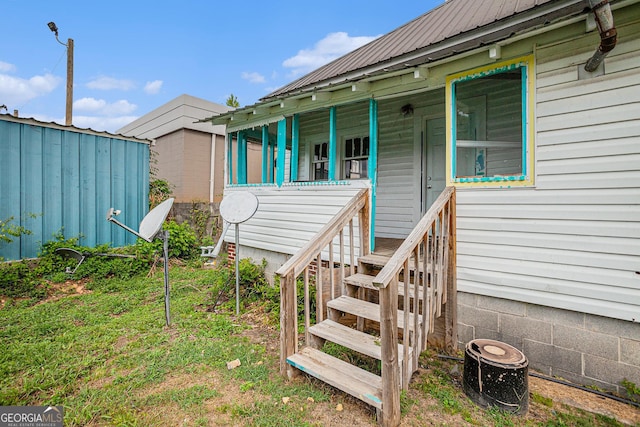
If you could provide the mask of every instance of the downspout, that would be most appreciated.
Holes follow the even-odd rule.
[[[593,11],[598,29],[601,38],[601,42],[598,48],[591,58],[587,62],[584,67],[585,71],[592,72],[596,70],[610,51],[614,49],[617,41],[617,31],[614,25],[612,11],[608,0],[588,0],[589,5]]]
[[[214,192],[215,178],[215,162],[216,158],[215,154],[216,146],[217,134],[213,133],[212,134],[211,146],[210,167],[210,175],[209,198],[209,203],[211,206],[214,202],[214,196],[215,190]]]

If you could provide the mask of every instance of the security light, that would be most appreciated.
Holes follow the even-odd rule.
[[[58,37],[58,29],[56,25],[53,21],[52,21],[47,24],[50,30],[55,33],[55,36]]]

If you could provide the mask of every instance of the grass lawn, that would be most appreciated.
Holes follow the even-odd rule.
[[[128,279],[114,278],[56,286],[54,294],[44,301],[6,299],[0,311],[0,405],[63,405],[65,426],[208,426],[241,425],[272,426],[375,425],[374,412],[364,404],[305,376],[288,381],[278,374],[278,349],[277,301],[256,299],[244,307],[240,317],[235,316],[233,294],[222,295],[213,291],[210,271],[184,266],[172,266],[170,274],[172,326],[165,327],[163,279],[161,270],[150,277],[139,276]],[[422,368],[413,380],[409,391],[402,394],[402,425],[590,426],[621,425],[613,419],[568,407],[533,393],[528,416],[516,417],[493,410],[487,411],[478,408],[465,397],[460,385],[461,365],[424,354]],[[226,363],[237,359],[242,363],[239,367],[229,370]]]

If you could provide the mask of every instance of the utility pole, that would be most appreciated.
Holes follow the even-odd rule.
[[[60,41],[58,37],[58,29],[55,23],[53,21],[48,23],[48,27],[55,35],[57,41],[67,48],[67,71],[66,94],[66,108],[65,112],[66,116],[65,123],[68,126],[72,125],[72,115],[73,93],[73,68],[74,46],[74,39],[68,38],[67,44]]]

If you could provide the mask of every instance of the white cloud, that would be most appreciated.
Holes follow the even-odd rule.
[[[345,32],[336,32],[329,34],[324,38],[316,43],[312,49],[305,49],[301,50],[294,56],[285,60],[283,64],[284,67],[292,69],[292,75],[294,76],[309,72],[349,52],[381,36],[369,36],[351,37]]]
[[[17,106],[22,105],[31,100],[38,97],[43,96],[53,91],[60,83],[62,79],[51,74],[47,74],[39,76],[35,76],[28,79],[19,78],[0,73],[0,98],[4,104],[11,106]]]
[[[83,111],[99,111],[103,109],[106,104],[106,100],[98,100],[94,98],[81,98],[83,99],[76,100],[73,104],[74,110]]]
[[[75,111],[94,113],[101,116],[112,117],[123,115],[128,115],[137,109],[137,105],[131,103],[126,100],[120,100],[113,103],[109,103],[103,99],[87,98],[83,98],[74,102],[73,107]],[[74,116],[74,125],[76,121]]]
[[[0,62],[0,72],[5,73],[13,72],[16,71],[16,67],[12,64],[1,61]]]
[[[90,128],[97,131],[105,131],[113,133],[117,130],[132,122],[138,118],[138,116],[125,116],[111,117],[89,116],[82,116],[74,115],[73,120],[73,125],[80,128]]]
[[[124,79],[116,79],[111,77],[101,76],[89,82],[86,86],[91,89],[106,90],[120,90],[127,91],[135,88],[135,85],[133,81]]]
[[[144,90],[147,94],[154,95],[152,94],[157,94],[160,90],[162,88],[163,82],[162,80],[155,80],[153,81],[147,82],[144,88]]]
[[[242,72],[241,76],[243,80],[247,80],[251,83],[264,83],[266,78],[262,75],[256,72]]]

